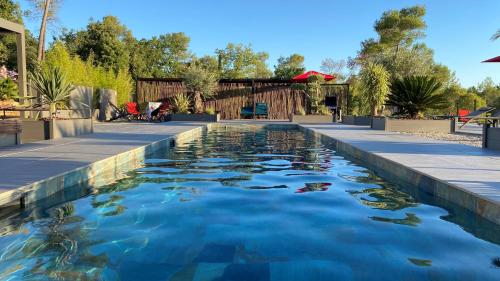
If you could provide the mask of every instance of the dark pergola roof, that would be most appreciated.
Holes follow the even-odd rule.
[[[20,24],[8,21],[4,19],[0,18],[0,32],[3,33],[15,33],[20,34],[24,33],[24,26]]]

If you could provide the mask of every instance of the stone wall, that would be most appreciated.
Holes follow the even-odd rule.
[[[68,137],[72,137],[80,135],[88,134],[93,133],[93,128],[92,119],[88,118],[79,118],[81,119],[59,120],[50,120],[50,138],[53,139]]]
[[[292,114],[290,122],[301,123],[308,123],[312,124],[319,123],[333,123],[333,115],[293,115]]]
[[[115,113],[116,113],[114,109],[110,104],[111,103],[116,106],[118,106],[117,103],[117,93],[115,90],[107,89],[99,89],[99,100],[100,106],[98,119],[101,121],[109,120],[109,119],[113,118]]]
[[[431,132],[448,133],[452,132],[452,122],[449,120],[420,120],[402,119],[380,118],[374,118],[372,122],[372,129],[379,130],[391,131],[396,132],[416,132],[429,133]]]
[[[342,120],[342,124],[353,125],[366,126],[370,126],[371,124],[372,117],[370,116],[344,116]]]

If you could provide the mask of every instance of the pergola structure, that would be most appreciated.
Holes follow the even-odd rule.
[[[26,60],[25,41],[25,30],[23,25],[8,21],[4,19],[0,18],[0,34],[11,33],[16,34],[16,40],[17,62],[17,66],[18,78],[17,78],[19,93],[19,97],[23,98],[27,96]]]

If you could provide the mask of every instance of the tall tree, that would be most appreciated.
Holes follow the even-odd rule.
[[[130,67],[134,78],[141,77],[153,77],[157,78],[172,77],[181,77],[186,69],[187,63],[191,60],[192,55],[189,51],[189,46],[190,38],[181,32],[179,33],[171,33],[153,37],[149,40],[143,39],[138,42],[132,49]]]
[[[136,42],[131,33],[115,16],[106,16],[100,21],[91,21],[87,26],[86,30],[65,32],[59,39],[63,41],[68,45],[68,49],[72,52],[79,55],[82,59],[87,60],[93,56],[95,63],[108,69],[113,69],[116,73],[120,70],[129,70],[130,49]]]
[[[218,57],[218,64],[220,76],[222,78],[230,78],[234,79],[243,78],[266,78],[271,76],[271,73],[267,67],[266,61],[268,58],[268,54],[264,52],[254,52],[250,45],[246,46],[239,44],[230,43],[223,49],[217,49],[216,54]]]
[[[325,58],[321,63],[321,64],[320,68],[322,72],[333,75],[335,76],[337,81],[344,81],[347,77],[346,70],[347,64],[345,60],[335,60],[331,58]]]
[[[361,48],[356,59],[359,66],[369,61],[383,65],[385,69],[389,72],[392,80],[412,76],[433,76],[440,80],[440,82],[447,85],[453,83],[454,79],[454,75],[448,68],[438,64],[434,60],[434,51],[418,40],[425,36],[425,31],[426,25],[424,18],[426,10],[423,6],[415,6],[398,10],[390,10],[383,13],[380,19],[375,22],[374,28],[377,33],[378,37],[366,40],[361,43]]]
[[[301,74],[301,73],[305,72],[304,60],[304,56],[297,54],[293,54],[287,57],[283,57],[278,58],[278,62],[275,66],[274,75],[276,78],[285,79],[290,79],[297,75]]]
[[[374,28],[379,35],[379,39],[378,43],[393,48],[396,54],[398,52],[400,47],[406,47],[411,45],[418,39],[426,34],[422,31],[427,27],[423,18],[426,12],[425,7],[421,6],[412,6],[414,7],[404,8],[400,10],[391,10],[384,12],[381,18],[376,21]]]
[[[48,22],[54,20],[58,9],[60,4],[61,4],[61,0],[29,0],[33,7],[31,14],[36,16],[41,15],[41,19],[39,33],[38,42],[37,61],[40,63],[44,59],[46,39],[47,25]]]

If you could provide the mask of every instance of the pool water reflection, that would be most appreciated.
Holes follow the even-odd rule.
[[[211,131],[199,139],[153,156],[144,167],[130,173],[127,178],[91,191],[85,196],[53,206],[40,205],[34,210],[12,214],[0,221],[0,280],[230,280],[500,280],[500,267],[495,263],[500,257],[500,228],[454,206],[437,207],[429,204],[435,202],[426,195],[386,182],[366,169],[347,160],[312,136],[296,130],[228,128]]]

